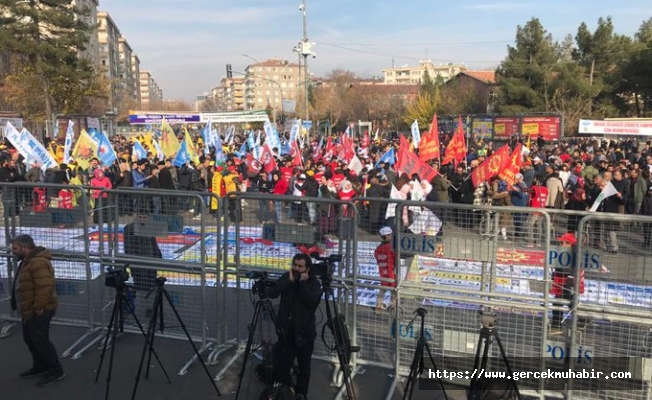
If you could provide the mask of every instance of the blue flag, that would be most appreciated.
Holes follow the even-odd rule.
[[[247,148],[247,142],[245,141],[242,145],[239,151],[234,151],[234,155],[235,153],[237,157],[241,159],[245,159],[246,158]]]
[[[374,167],[379,168],[381,163],[389,163],[390,165],[394,165],[395,161],[395,149],[392,147],[382,156],[376,164]]]
[[[183,140],[179,149],[173,161],[173,165],[180,168],[188,162],[190,161],[190,156],[187,149],[186,141],[184,140]]]
[[[98,132],[96,128],[90,128],[87,132],[90,137],[97,143],[101,143],[101,133]]]
[[[214,137],[215,143],[215,161],[218,162],[223,162],[227,159],[223,151],[223,147],[221,138],[219,134],[218,134]]]
[[[210,150],[209,146],[214,143],[212,143],[211,138],[211,131],[210,133],[212,123],[212,119],[209,118],[209,121],[201,131],[203,143],[204,143],[204,153],[205,155],[210,153]]]
[[[132,154],[136,156],[137,160],[144,159],[142,158],[147,158],[147,152],[138,140],[136,140],[133,145]]]
[[[100,140],[99,142],[97,151],[98,157],[104,166],[108,166],[112,165],[117,158],[115,151],[105,133],[102,133],[98,135]]]

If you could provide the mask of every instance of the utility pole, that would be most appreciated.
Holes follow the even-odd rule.
[[[309,56],[316,58],[316,54],[312,51],[312,47],[317,44],[308,41],[307,32],[307,17],[306,4],[305,0],[301,0],[303,2],[299,5],[299,9],[302,13],[303,31],[303,36],[302,40],[293,50],[303,57],[303,69],[304,77],[303,77],[305,104],[304,117],[304,121],[309,121],[309,89],[310,77],[308,71],[308,64],[307,60]],[[307,142],[310,143],[310,136],[308,132]]]

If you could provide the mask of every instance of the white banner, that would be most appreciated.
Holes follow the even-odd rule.
[[[609,181],[595,200],[590,210],[590,211],[595,212],[598,208],[601,203],[604,199],[614,195],[618,192],[611,182]]]
[[[587,120],[580,120],[579,125],[579,134],[614,135],[652,136],[652,121],[609,121]]]
[[[282,101],[282,109],[284,113],[293,113],[295,112],[296,104],[296,100],[292,100],[284,99]]]
[[[413,140],[414,148],[418,148],[421,138],[418,122],[416,119],[411,126],[411,131]]]
[[[30,132],[23,128],[23,130],[19,133],[13,125],[8,121],[5,128],[5,136],[12,144],[16,149],[26,160],[30,164],[36,162],[41,166],[41,169],[45,171],[48,168],[56,168],[58,164],[56,162],[42,144],[36,140]]]

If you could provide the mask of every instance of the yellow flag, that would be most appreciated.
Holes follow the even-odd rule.
[[[156,159],[157,155],[156,147],[153,142],[152,134],[148,131],[144,136],[143,138],[143,142],[147,147],[148,151],[150,151]]]
[[[58,147],[55,142],[50,142],[49,146],[48,147],[48,152],[57,163],[57,164],[61,164],[62,161],[59,158],[57,152]]]
[[[173,158],[176,154],[180,148],[180,144],[173,131],[171,127],[167,122],[168,121],[163,120],[161,127],[161,132],[160,147],[165,157],[169,158]]]
[[[71,156],[77,163],[80,167],[84,169],[88,169],[89,165],[91,159],[96,156],[98,146],[96,142],[91,138],[85,130],[82,130],[78,138],[72,153]]]
[[[190,136],[188,131],[184,125],[185,138],[187,151],[191,161],[195,164],[195,166],[199,165],[199,155],[198,155],[193,141]]]
[[[531,132],[528,136],[528,138],[526,146],[529,151],[531,148]]]

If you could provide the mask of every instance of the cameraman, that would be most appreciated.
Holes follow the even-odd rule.
[[[308,254],[299,253],[293,257],[291,270],[280,277],[275,286],[266,289],[266,295],[271,298],[281,297],[277,318],[279,339],[273,350],[274,379],[288,387],[292,387],[291,369],[296,357],[298,365],[297,382],[295,387],[296,399],[306,399],[310,380],[311,358],[313,352],[316,335],[315,314],[322,296],[322,288],[319,279],[311,273],[312,259]]]

